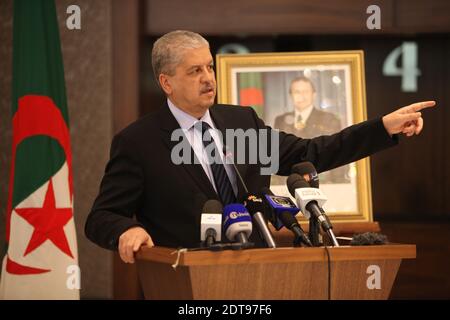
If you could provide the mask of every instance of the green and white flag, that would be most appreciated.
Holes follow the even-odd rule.
[[[79,299],[79,275],[77,246],[73,212],[72,160],[63,66],[55,4],[53,0],[14,0],[13,44],[12,117],[13,138],[6,227],[7,253],[3,259],[0,289],[0,299]]]
[[[245,73],[240,73],[239,78],[239,99],[238,104],[244,106],[251,106],[255,111],[259,117],[263,118],[264,97],[263,88],[263,81],[261,72],[249,72]]]

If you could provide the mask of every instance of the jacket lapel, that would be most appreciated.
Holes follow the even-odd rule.
[[[159,110],[159,120],[161,132],[161,137],[168,148],[169,152],[180,142],[178,141],[172,141],[171,138],[172,133],[177,129],[181,129],[177,121],[170,111],[170,110],[167,104]],[[188,173],[201,190],[207,195],[208,199],[218,199],[218,195],[217,195],[202,166],[199,161],[195,161],[195,163],[189,164],[180,164]],[[190,148],[191,154],[196,157],[194,152],[192,148]]]

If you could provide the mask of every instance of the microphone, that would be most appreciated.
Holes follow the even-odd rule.
[[[319,177],[317,172],[314,166],[311,162],[305,161],[292,166],[291,171],[291,173],[296,173],[302,176],[307,183],[308,183],[310,187],[319,189]]]
[[[285,212],[280,213],[279,217],[280,219],[286,227],[294,233],[295,237],[294,242],[294,246],[301,246],[303,242],[307,246],[311,247],[313,246],[309,239],[306,236],[303,230],[298,223],[297,219],[288,212],[284,211]]]
[[[284,226],[293,232],[295,236],[294,245],[299,245],[302,243],[308,246],[312,246],[312,244],[298,223],[295,217],[299,210],[299,209],[292,201],[289,197],[277,196],[276,197],[268,187],[263,188],[263,192],[265,195],[266,202],[271,210],[272,213],[271,218],[271,222],[277,230],[281,229]]]
[[[376,245],[383,245],[387,243],[388,241],[387,236],[382,234],[370,232],[365,232],[367,233],[358,234],[354,235],[351,240],[350,245],[355,246]]]
[[[229,157],[233,154],[227,152],[225,144],[223,148],[223,153],[225,158],[225,162],[228,164],[231,164],[242,186],[245,192],[245,193],[249,193],[248,189],[243,179],[234,162],[233,158]],[[230,162],[226,159],[230,159],[231,158]]]
[[[296,172],[293,173],[288,177],[287,184],[289,191],[295,198],[302,212],[307,219],[310,219],[311,215],[320,224],[322,228],[328,235],[333,243],[334,246],[339,246],[336,238],[332,230],[332,225],[321,206],[326,202],[327,198],[318,187],[319,183],[317,173],[311,162],[304,162],[293,166],[292,170]],[[310,183],[314,186],[318,186],[316,187],[311,187]]]
[[[231,241],[240,242],[244,248],[253,246],[254,244],[249,242],[248,239],[252,232],[252,223],[251,217],[249,213],[245,207],[241,204],[229,204],[224,207],[223,214],[223,226],[226,237]]]
[[[311,188],[309,184],[305,180],[302,176],[296,173],[293,173],[288,177],[287,182],[287,186],[290,193],[296,200],[299,207],[305,218],[310,219],[312,213],[316,217],[322,215],[320,208],[327,200],[327,197],[322,193],[320,189],[315,188]]]
[[[232,158],[231,161],[227,162],[232,164],[234,170],[246,194],[246,196],[243,202],[245,206],[251,215],[253,220],[256,224],[258,228],[260,236],[269,248],[276,248],[276,244],[274,239],[267,225],[265,215],[261,212],[264,212],[264,208],[263,203],[261,198],[249,193],[248,189],[242,177],[235,164]],[[227,152],[225,145],[224,144],[223,152],[226,160],[229,158],[231,154]]]
[[[222,225],[222,211],[223,207],[221,203],[217,200],[207,200],[203,207],[201,219],[201,241],[205,243],[206,247],[210,247],[217,241],[221,241]]]
[[[276,248],[275,241],[267,225],[266,219],[262,212],[264,212],[264,207],[263,202],[261,197],[258,197],[252,194],[247,194],[244,200],[244,204],[246,208],[251,215],[258,228],[261,237],[269,248]]]

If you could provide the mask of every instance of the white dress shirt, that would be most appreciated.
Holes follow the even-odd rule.
[[[183,111],[177,107],[167,98],[167,102],[170,110],[179,124],[194,151],[197,158],[200,162],[207,176],[216,192],[217,194],[217,189],[215,183],[213,174],[210,166],[208,163],[208,156],[204,147],[200,130],[195,130],[194,124],[200,121],[206,122],[213,130],[209,131],[219,151],[223,149],[223,144],[216,131],[217,129],[210,115],[209,108],[200,120]],[[236,175],[233,166],[225,163],[223,153],[219,152],[221,158],[235,194],[237,197],[237,186]]]
[[[302,120],[301,120],[303,124],[306,124],[306,122],[311,114],[313,110],[314,106],[312,105],[310,105],[310,106],[306,108],[299,112],[295,107],[295,124],[298,120],[298,116],[300,115]]]

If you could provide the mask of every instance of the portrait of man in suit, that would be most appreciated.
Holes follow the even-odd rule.
[[[304,138],[310,138],[325,135],[330,135],[337,132],[342,129],[341,122],[337,116],[331,112],[326,111],[315,105],[317,93],[315,85],[310,78],[304,76],[300,76],[293,79],[290,84],[289,91],[289,95],[294,106],[294,110],[283,114],[275,118],[274,128]],[[349,176],[349,171],[350,167],[348,165],[334,169],[325,173],[321,174],[320,179],[322,183],[345,183],[350,181]]]
[[[313,104],[316,98],[316,89],[312,81],[308,78],[304,76],[293,78],[289,90],[289,94],[292,100],[294,107],[293,111],[281,115],[276,118],[274,128],[294,134],[304,138],[310,138],[322,135],[328,135],[338,132],[341,128],[340,120],[333,113],[322,110]]]

